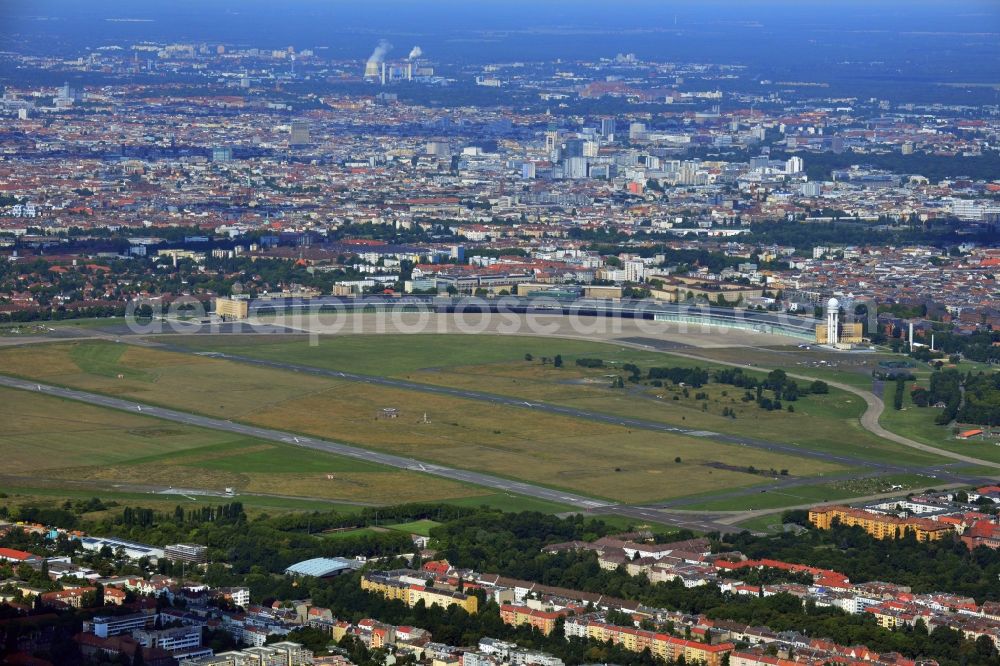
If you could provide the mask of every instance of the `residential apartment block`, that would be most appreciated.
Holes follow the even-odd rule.
[[[814,507],[809,512],[809,522],[821,529],[830,529],[835,519],[845,526],[859,526],[872,536],[879,539],[891,539],[900,538],[909,533],[914,534],[918,541],[936,541],[954,532],[954,526],[924,518],[901,518],[843,506]]]
[[[606,623],[598,620],[583,617],[568,619],[565,625],[565,637],[584,637],[603,642],[611,642],[633,652],[641,652],[647,649],[656,657],[671,662],[702,663],[708,666],[722,666],[727,655],[734,649],[735,645],[727,642],[718,644],[702,643],[672,636],[662,633],[629,627],[623,627]]]
[[[503,604],[500,608],[500,615],[504,623],[514,626],[530,625],[545,635],[549,635],[555,628],[558,619],[568,614],[568,610],[542,610],[519,605]]]
[[[461,607],[471,614],[478,611],[478,601],[477,597],[460,592],[428,587],[423,585],[401,581],[396,578],[380,574],[364,574],[361,579],[361,588],[389,599],[395,599],[403,601],[411,608],[422,600],[427,606],[436,605],[447,608],[456,605]]]

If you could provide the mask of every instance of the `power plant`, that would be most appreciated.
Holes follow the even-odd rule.
[[[366,64],[364,77],[367,79],[378,79],[380,76],[380,67],[385,61],[387,53],[392,49],[392,45],[385,39],[379,41],[372,53],[367,60]]]
[[[388,52],[392,49],[392,45],[385,40],[381,40],[367,59],[364,72],[364,80],[371,82],[378,82],[383,86],[393,81],[412,81],[415,76],[432,76],[435,70],[425,64],[417,62],[423,54],[421,47],[415,45],[403,60],[390,63],[386,58]]]

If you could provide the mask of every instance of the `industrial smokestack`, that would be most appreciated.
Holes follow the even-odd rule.
[[[387,67],[385,62],[381,62],[381,85],[385,87],[387,80]]]
[[[365,73],[365,78],[377,78],[379,75],[379,65],[384,62],[387,54],[392,49],[392,45],[386,40],[382,39],[378,43],[366,62]]]
[[[913,350],[914,336],[914,326],[913,322],[909,322],[909,328],[908,335],[910,352],[914,351]]]
[[[414,46],[411,50],[408,56],[408,60],[413,60],[418,58],[422,56],[422,49],[418,46]]]

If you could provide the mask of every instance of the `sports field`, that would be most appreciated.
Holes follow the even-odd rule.
[[[628,428],[513,407],[259,367],[207,357],[106,342],[89,341],[40,345],[0,350],[0,363],[7,373],[219,417],[311,435],[532,482],[623,502],[643,502],[762,483],[763,477],[748,470],[788,470],[789,475],[806,477],[843,470],[835,464],[682,436]],[[447,363],[481,359],[480,349],[490,349],[494,359],[517,351],[523,363],[524,345],[533,340],[477,337],[459,340],[451,337],[431,343],[421,353],[411,352],[411,368],[423,367],[429,356]],[[300,460],[302,469],[293,469],[291,461],[275,460],[286,483],[262,468],[245,487],[248,492],[276,493],[288,482],[295,482],[295,495],[319,493],[328,485],[320,470]],[[249,466],[269,467],[268,454],[255,449],[231,456],[210,457],[199,462],[197,478],[231,485],[226,480],[251,473],[241,469],[245,455]],[[333,470],[346,488],[355,486],[358,498],[373,495],[356,476],[372,472]],[[353,349],[352,355],[394,361],[389,349]],[[162,469],[193,455],[186,453],[160,462]],[[565,349],[564,341],[554,340],[552,350]],[[399,493],[409,496],[407,484],[400,484]],[[154,472],[161,481],[170,470]],[[130,474],[119,466],[114,474]],[[397,355],[408,347],[399,343]],[[450,495],[442,488],[437,496]]]
[[[387,529],[398,531],[410,534],[415,534],[423,536],[429,536],[430,530],[441,524],[433,520],[427,519],[420,520],[390,525],[386,525]]]

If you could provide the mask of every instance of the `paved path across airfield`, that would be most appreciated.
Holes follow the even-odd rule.
[[[885,408],[884,400],[871,391],[865,390],[836,380],[822,379],[829,386],[856,395],[864,400],[866,409],[859,420],[862,427],[878,437],[918,450],[973,465],[1000,469],[1000,462],[982,459],[919,442],[890,431],[880,425],[880,418]],[[745,364],[707,358],[691,351],[667,349],[664,352],[680,357],[739,368],[747,368]],[[637,343],[626,340],[618,340],[617,343],[641,349],[657,349],[654,345]],[[819,378],[791,370],[786,373],[788,377],[811,381]],[[756,364],[750,369],[766,373],[776,368]]]
[[[194,354],[219,359],[347,381],[357,382],[456,398],[479,401],[594,421],[618,426],[712,440],[729,445],[748,447],[793,456],[817,459],[826,462],[865,469],[866,473],[901,474],[929,473],[939,478],[970,483],[982,480],[982,476],[957,475],[948,469],[951,464],[944,463],[935,466],[883,463],[856,456],[813,450],[791,444],[785,444],[730,434],[685,428],[656,421],[621,416],[497,394],[423,383],[374,375],[362,374],[220,352],[203,352],[169,344],[158,344],[158,348],[179,353]]]
[[[429,474],[452,480],[565,505],[582,512],[597,513],[613,513],[633,518],[702,531],[739,532],[728,524],[714,522],[715,515],[672,514],[651,508],[622,505],[545,487],[477,472],[424,462],[411,458],[374,451],[327,440],[164,408],[123,399],[0,375],[0,386],[39,393],[194,426],[228,432],[312,449],[401,469]]]

